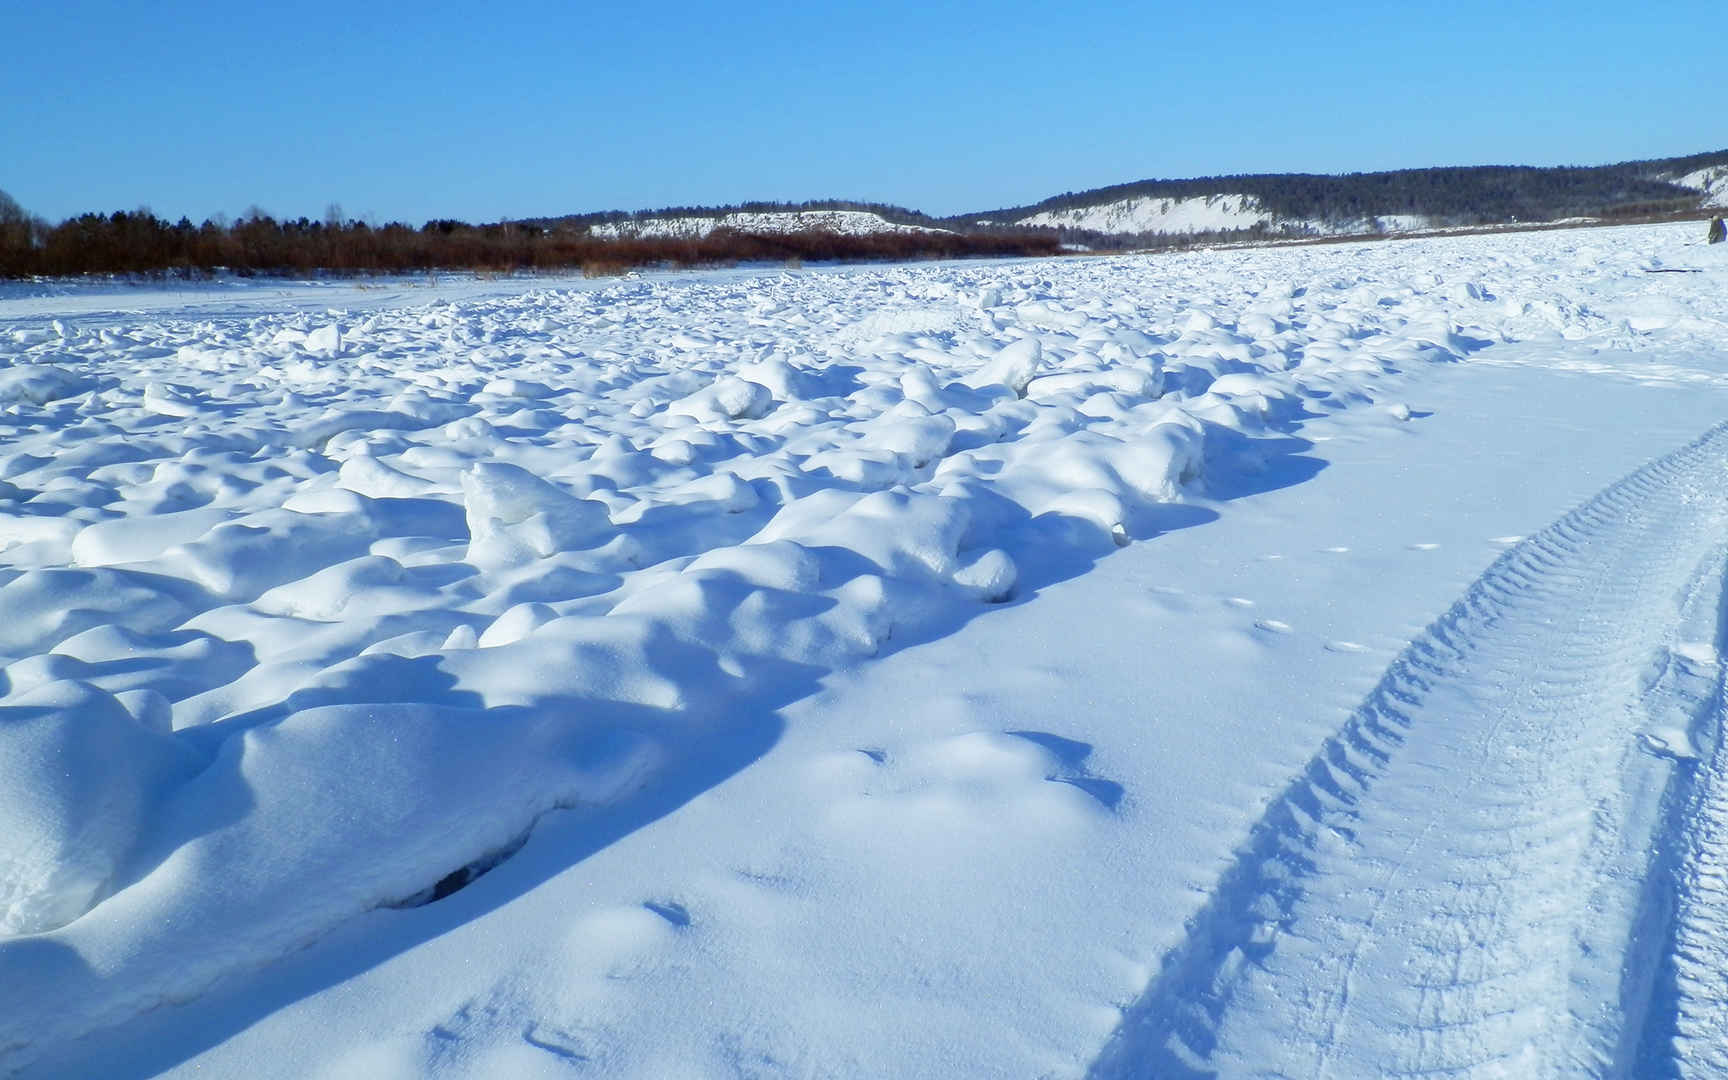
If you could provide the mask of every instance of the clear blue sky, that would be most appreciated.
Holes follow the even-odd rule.
[[[1023,204],[1057,193],[1152,177],[1283,171],[1342,172],[1440,164],[1594,163],[1728,147],[1728,71],[1721,1],[1401,4],[1197,3],[1055,4],[1008,0],[985,4],[591,3],[298,2],[289,4],[0,0],[0,188],[47,219],[147,205],[165,217],[237,216],[254,203],[279,217],[320,216],[335,201],[351,216],[414,222],[445,215],[469,220],[758,199],[853,198],[896,203],[939,214]]]

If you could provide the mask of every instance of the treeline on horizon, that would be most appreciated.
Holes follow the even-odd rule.
[[[1278,218],[1344,223],[1391,215],[1423,215],[1442,225],[1463,226],[1550,221],[1571,217],[1655,216],[1696,210],[1700,192],[1672,183],[1670,179],[1701,169],[1728,164],[1728,149],[1682,157],[1633,161],[1601,166],[1484,166],[1442,167],[1334,175],[1292,173],[1219,176],[1172,180],[1148,180],[1059,195],[1026,207],[964,215],[971,220],[1010,221],[1041,212],[1083,209],[1136,197],[1187,198],[1239,193],[1252,196]]]
[[[1461,227],[1541,223],[1579,217],[1615,220],[1656,220],[1700,213],[1701,194],[1671,181],[1695,170],[1728,165],[1728,149],[1686,156],[1595,166],[1499,166],[1443,167],[1334,175],[1268,174],[1143,181],[1059,195],[1030,206],[937,218],[903,207],[862,201],[754,202],[721,207],[684,207],[567,215],[479,225],[453,220],[378,225],[344,219],[334,206],[324,220],[278,220],[255,207],[237,220],[165,221],[147,209],[81,215],[54,225],[27,213],[0,190],[0,277],[120,274],[200,276],[223,270],[239,274],[380,274],[450,269],[501,272],[579,269],[589,273],[617,273],[637,266],[695,267],[766,261],[860,261],[1058,254],[1065,244],[1095,249],[1173,248],[1325,235],[1287,223],[1310,221],[1338,227],[1392,215],[1419,215],[1439,226]],[[1134,197],[1187,198],[1224,194],[1250,195],[1281,222],[1273,226],[1202,234],[1104,234],[1074,229],[1028,229],[1014,222],[1037,212],[1083,209]],[[719,228],[702,237],[593,237],[590,227],[660,217],[719,218],[735,212],[785,213],[829,210],[857,210],[933,231],[845,234],[821,230],[769,235]]]
[[[721,266],[747,262],[900,261],[929,258],[1053,255],[1061,251],[1054,230],[1003,229],[962,232],[903,232],[854,235],[815,230],[765,235],[717,229],[705,236],[602,239],[589,236],[585,225],[512,222],[476,225],[452,220],[433,220],[418,228],[401,223],[374,225],[339,218],[278,220],[256,209],[237,220],[168,221],[145,209],[81,215],[54,225],[27,213],[0,191],[0,278],[94,274],[204,276],[221,270],[244,276],[305,273],[372,274],[457,270],[496,272],[579,270],[589,274],[620,273],[632,268]]]

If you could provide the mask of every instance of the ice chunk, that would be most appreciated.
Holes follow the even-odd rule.
[[[998,549],[990,549],[957,570],[954,576],[955,583],[986,603],[997,603],[1010,598],[1018,578],[1017,568],[1010,556]]]
[[[773,407],[773,393],[761,384],[734,377],[725,377],[706,388],[670,404],[667,409],[669,415],[690,417],[700,422],[712,422],[741,419],[760,419]]]
[[[1038,338],[1026,337],[1005,347],[989,362],[966,379],[966,384],[975,388],[996,384],[1006,386],[1018,396],[1024,396],[1027,387],[1043,363],[1043,350]]]
[[[577,498],[520,467],[500,462],[477,462],[461,478],[470,537],[467,561],[484,569],[516,565],[560,551],[591,547],[612,532],[607,507],[597,502]]]
[[[0,403],[25,402],[40,404],[75,396],[93,389],[94,381],[58,366],[49,364],[21,364],[10,368],[0,369]]]
[[[340,328],[335,324],[330,324],[313,331],[306,335],[303,345],[308,352],[325,357],[334,357],[342,351],[343,340]]]
[[[196,415],[200,410],[199,404],[184,390],[164,383],[152,382],[145,387],[142,402],[145,409],[160,415],[182,418],[188,418]]]
[[[900,380],[901,390],[906,400],[918,402],[932,409],[940,407],[940,389],[930,369],[922,364],[915,364],[902,373]]]
[[[1034,378],[1026,386],[1023,396],[1031,399],[1042,400],[1064,395],[1083,397],[1100,390],[1120,393],[1139,398],[1156,398],[1163,388],[1159,371],[1139,368],[1117,367],[1104,370],[1083,372],[1067,372]]]
[[[544,383],[516,378],[502,378],[489,381],[481,392],[499,397],[538,400],[553,396],[557,392]]]
[[[805,372],[779,357],[770,358],[742,366],[737,372],[739,379],[765,387],[774,398],[783,401],[794,401],[819,395],[819,389]]]
[[[866,443],[905,457],[913,467],[922,467],[946,454],[956,431],[956,423],[945,415],[889,420],[879,425],[866,439]]]

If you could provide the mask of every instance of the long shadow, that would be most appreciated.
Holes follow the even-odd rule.
[[[624,837],[659,820],[765,755],[778,740],[785,726],[777,708],[814,692],[821,670],[783,663],[750,673],[767,689],[735,701],[707,725],[680,723],[680,728],[701,733],[680,743],[676,763],[660,771],[637,793],[603,806],[551,811],[532,825],[523,843],[462,887],[437,898],[401,897],[415,906],[356,914],[305,949],[271,961],[263,969],[224,976],[213,989],[185,1005],[166,1005],[49,1050],[18,1075],[148,1077],[184,1063],[278,1011],[346,981],[506,905]],[[91,992],[104,993],[103,981],[125,979],[125,973],[94,973],[73,950],[48,938],[9,941],[0,949],[33,951],[6,966],[17,972],[46,965],[77,968],[52,977],[96,983]],[[507,725],[530,709],[511,707],[485,710],[486,718]],[[592,702],[546,702],[535,709],[592,709]],[[441,867],[428,870],[428,891],[457,868]],[[658,719],[644,716],[646,727]]]
[[[1294,435],[1252,438],[1220,426],[1208,426],[1208,458],[1226,467],[1209,469],[1205,486],[1208,496],[1219,501],[1231,501],[1296,485],[1311,479],[1327,467],[1327,462],[1307,454],[1316,444]]]

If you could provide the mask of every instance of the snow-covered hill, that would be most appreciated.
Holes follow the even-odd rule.
[[[1688,192],[1703,193],[1705,207],[1728,205],[1728,150],[1689,156],[1580,167],[1549,167],[1506,165],[1454,166],[1329,175],[1273,174],[1146,180],[1060,195],[1026,207],[967,215],[970,221],[1049,227],[1131,238],[1254,230],[1271,235],[1337,236],[1403,233],[1599,219],[1623,210],[1642,215],[1687,212],[1698,205]]]
[[[1167,233],[1171,234],[1246,229],[1271,222],[1272,216],[1253,197],[1237,194],[1224,194],[1209,197],[1173,199],[1169,198],[1139,197],[1074,209],[1045,211],[1019,218],[1016,223],[1027,226],[1069,228],[1112,234]]]
[[[1389,215],[1342,223],[1276,216],[1252,195],[1222,194],[1208,197],[1168,198],[1141,196],[1072,209],[1042,211],[1015,219],[1015,225],[1083,230],[1111,235],[1165,234],[1176,235],[1260,228],[1268,232],[1301,235],[1354,235],[1419,231],[1432,227],[1429,219],[1421,215]]]
[[[1728,208],[1728,166],[1716,166],[1698,170],[1673,178],[1672,182],[1684,187],[1699,191],[1703,196],[1703,206],[1715,208]]]
[[[718,229],[731,229],[739,232],[771,235],[809,231],[820,231],[848,235],[926,233],[946,231],[929,227],[892,222],[873,212],[850,210],[821,210],[816,211],[758,212],[734,212],[716,216],[648,217],[590,226],[590,235],[600,239],[640,238],[701,238]]]

